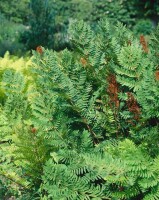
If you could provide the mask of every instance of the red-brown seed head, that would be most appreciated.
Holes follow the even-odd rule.
[[[41,46],[38,46],[36,49],[36,51],[40,54],[44,53],[43,52],[43,50]]]
[[[159,80],[159,71],[158,69],[155,73],[155,77],[158,82]]]
[[[31,129],[32,134],[33,133],[36,133],[37,131],[37,129],[35,127]]]
[[[84,67],[87,63],[86,59],[82,58],[81,57],[80,62],[81,62]]]
[[[145,35],[140,35],[140,43],[142,46],[143,51],[146,53],[148,53],[148,51],[149,51],[147,42],[144,36]]]

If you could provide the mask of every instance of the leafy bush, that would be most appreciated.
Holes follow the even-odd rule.
[[[7,0],[3,0],[3,2],[1,2],[0,7],[0,11],[8,20],[18,24],[20,23],[25,24],[27,20],[27,16],[29,13],[29,4],[30,0],[23,0],[19,2],[16,0],[11,0],[13,1]]]
[[[153,31],[154,27],[152,23],[152,21],[148,20],[139,20],[133,28],[133,30],[135,34],[139,34],[150,35]]]
[[[4,56],[0,58],[0,82],[1,80],[0,86],[3,86],[2,85],[2,79],[3,75],[6,70],[10,70],[23,73],[25,75],[25,79],[27,83],[27,85],[33,85],[34,79],[33,75],[32,75],[30,70],[32,63],[29,57],[23,57],[19,58],[15,56],[12,56],[8,53],[10,52],[6,52]],[[5,98],[5,93],[3,88],[1,87],[0,88],[0,102],[3,102]]]
[[[158,29],[153,33],[149,46],[143,35],[139,41],[120,22],[115,26],[104,20],[99,22],[98,26],[95,31],[87,24],[82,21],[72,23],[69,32],[72,45],[72,51],[67,50],[56,52],[39,47],[33,54],[31,65],[27,72],[23,70],[4,69],[2,73],[1,89],[4,93],[5,97],[0,109],[0,155],[0,176],[6,188],[10,187],[16,199],[41,199],[45,200],[58,199],[68,200],[85,199],[112,199],[117,200],[128,199],[133,200],[137,199],[154,200],[159,198],[159,183],[158,178],[159,174],[158,143],[158,86],[159,76],[157,62],[159,34]],[[34,83],[30,86],[27,81],[29,76],[33,77]]]
[[[0,56],[3,56],[7,50],[8,51],[12,54],[21,53],[25,49],[23,44],[21,43],[20,42],[20,37],[21,33],[25,30],[25,28],[24,26],[20,24],[16,24],[12,22],[7,20],[3,15],[0,15],[0,26],[4,28],[1,28],[0,31]]]
[[[151,32],[152,24],[150,23],[150,19],[155,27],[158,22],[158,5],[157,1],[152,2],[148,0],[140,2],[135,0],[128,1],[124,0],[89,0],[60,0],[56,1],[52,0],[45,0],[43,1],[39,0],[35,1],[29,0],[22,0],[20,3],[14,0],[10,3],[8,0],[4,0],[0,7],[1,12],[9,22],[5,23],[6,31],[9,35],[9,39],[2,40],[1,46],[3,47],[0,55],[3,55],[6,50],[9,50],[12,54],[17,54],[17,51],[23,52],[27,50],[34,49],[40,45],[58,50],[64,49],[66,47],[70,48],[69,37],[67,30],[70,23],[73,19],[81,20],[81,19],[91,24],[91,26],[95,29],[99,20],[102,19],[109,18],[114,25],[118,21],[119,21],[125,24],[130,28],[131,28],[135,25],[134,31],[138,33],[148,34]],[[145,17],[149,19],[145,21]],[[20,39],[18,38],[20,33]]]
[[[25,31],[22,36],[22,41],[24,42],[28,49],[37,49],[35,48],[41,45],[47,47],[51,47],[51,49],[54,45],[53,35],[54,33],[54,10],[53,12],[51,1],[45,0],[32,0],[30,3],[31,13],[29,19],[29,26],[28,30]]]

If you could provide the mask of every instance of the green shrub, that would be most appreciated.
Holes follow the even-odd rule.
[[[156,57],[158,50],[158,28],[152,36],[149,47],[144,38],[140,42],[133,36],[132,32],[128,30],[120,22],[115,26],[102,19],[95,31],[87,24],[82,21],[78,22],[73,22],[69,30],[72,47],[72,51],[66,50],[57,52],[42,48],[33,54],[30,71],[7,69],[2,72],[1,88],[4,92],[6,98],[1,105],[0,126],[0,176],[6,186],[12,188],[15,197],[21,199],[41,199],[45,200],[58,199],[68,200],[87,199],[101,200],[110,199],[118,200],[127,199],[133,200],[137,199],[154,200],[159,198],[159,183],[158,178],[159,174],[158,141],[158,83],[159,77]],[[28,87],[27,79],[30,73],[34,80],[32,87]]]
[[[139,20],[133,28],[133,30],[135,34],[139,34],[150,35],[153,31],[154,27],[152,23],[152,21],[148,20]]]
[[[25,28],[24,26],[20,24],[16,24],[12,22],[7,20],[3,15],[0,15],[0,26],[4,28],[1,28],[0,31],[0,56],[4,56],[5,52],[8,51],[12,54],[21,53],[21,55],[24,50],[25,49],[23,44],[21,43],[20,42],[20,36],[22,32],[23,32]]]
[[[36,49],[36,47],[41,46],[39,45],[51,48],[55,47],[54,46],[54,37],[53,39],[54,32],[54,11],[52,8],[52,2],[47,0],[32,0],[30,3],[30,8],[31,8],[29,20],[28,25],[29,23],[29,28],[23,33],[22,38],[21,38],[23,42],[29,50],[32,49]]]
[[[29,15],[29,4],[30,0],[23,0],[19,2],[16,0],[11,0],[13,1],[7,0],[3,0],[5,1],[1,2],[0,7],[0,11],[8,20],[18,24],[20,23],[25,24],[27,20],[27,16]]]

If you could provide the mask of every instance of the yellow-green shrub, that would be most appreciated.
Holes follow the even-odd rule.
[[[20,72],[25,76],[25,80],[27,84],[27,88],[33,85],[34,80],[33,75],[31,72],[31,70],[32,62],[30,57],[20,57],[12,56],[8,53],[10,52],[6,52],[4,56],[5,57],[0,57],[0,87],[2,83],[2,78],[3,74],[6,70],[10,69],[16,72]],[[1,86],[0,89],[0,99],[3,99],[4,97],[4,92]]]

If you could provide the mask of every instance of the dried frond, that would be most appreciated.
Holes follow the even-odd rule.
[[[140,112],[141,114],[140,109],[136,100],[131,92],[129,92],[127,93],[128,97],[127,103],[128,109],[129,111],[134,114],[134,118],[135,120],[139,120]]]
[[[146,53],[148,53],[149,49],[148,51],[148,45],[146,40],[144,36],[145,35],[140,35],[140,43],[142,46],[143,51]]]
[[[116,76],[114,74],[110,74],[108,77],[108,81],[109,85],[107,91],[109,95],[110,99],[110,104],[112,107],[112,104],[115,105],[116,108],[120,107],[119,106],[118,91],[119,93],[118,84],[116,80]]]
[[[43,50],[41,46],[38,46],[36,49],[36,51],[40,54],[44,53],[43,52]]]

